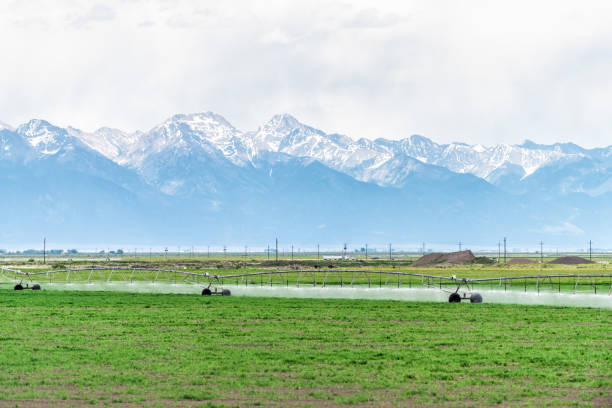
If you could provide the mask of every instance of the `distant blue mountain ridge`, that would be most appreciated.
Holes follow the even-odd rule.
[[[36,241],[41,235],[82,246],[95,243],[135,243],[143,245],[196,244],[241,244],[264,245],[277,236],[297,244],[334,244],[340,242],[450,243],[460,240],[477,245],[494,245],[506,235],[519,245],[534,245],[541,240],[561,247],[583,245],[590,238],[601,247],[612,247],[612,146],[588,150],[571,143],[542,145],[527,141],[520,145],[481,146],[462,143],[438,144],[418,134],[399,140],[379,138],[355,140],[343,135],[327,133],[302,123],[290,115],[277,115],[253,131],[240,131],[218,114],[206,112],[173,116],[147,132],[129,133],[106,127],[93,132],[57,127],[43,120],[32,120],[15,128],[0,125],[0,214],[0,248]]]

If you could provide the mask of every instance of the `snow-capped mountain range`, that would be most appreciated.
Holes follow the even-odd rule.
[[[87,191],[88,196],[109,195],[105,183],[112,183],[116,210],[124,205],[123,196],[130,198],[130,211],[149,215],[179,208],[210,215],[209,225],[221,222],[223,213],[236,219],[262,213],[273,208],[281,212],[299,208],[307,217],[313,205],[332,218],[343,218],[338,209],[346,206],[358,208],[349,218],[371,212],[382,215],[409,210],[428,212],[434,218],[437,210],[450,214],[449,223],[456,223],[458,215],[478,208],[482,223],[479,228],[485,232],[488,218],[501,207],[507,206],[506,214],[521,217],[525,211],[541,214],[541,231],[584,232],[588,223],[598,224],[589,218],[581,227],[575,224],[589,208],[591,215],[599,210],[597,202],[612,196],[612,146],[595,149],[585,149],[573,144],[540,145],[527,141],[520,145],[470,145],[462,143],[439,144],[423,136],[414,135],[398,140],[383,139],[355,139],[339,134],[329,134],[300,122],[289,114],[276,115],[253,131],[241,131],[217,113],[176,114],[148,131],[130,133],[106,127],[88,133],[71,127],[65,129],[36,118],[16,128],[0,123],[0,168],[7,186],[13,186],[19,196],[19,181],[26,183],[31,178],[49,177],[61,170],[61,177],[77,174],[93,183]],[[330,207],[301,202],[307,197],[323,201],[332,196],[337,197]],[[62,179],[55,191],[71,191],[70,180]],[[389,232],[373,221],[369,229],[385,235]],[[113,212],[98,202],[103,217],[112,217]],[[316,225],[329,225],[333,221],[323,216]],[[34,198],[43,207],[45,199]],[[371,197],[363,198],[364,190]]]
[[[612,146],[601,149],[586,150],[572,144],[540,145],[527,141],[521,145],[498,144],[493,146],[469,145],[464,143],[438,144],[423,136],[415,135],[399,140],[378,139],[374,140],[364,139],[355,140],[343,135],[330,134],[301,123],[289,114],[276,115],[254,131],[243,132],[237,129],[221,116],[211,112],[184,115],[175,115],[149,131],[129,133],[106,127],[88,133],[73,128],[61,129],[39,120],[33,120],[19,127],[16,132],[23,135],[31,146],[41,154],[54,154],[69,134],[99,153],[120,165],[139,169],[147,157],[170,148],[203,148],[211,153],[218,152],[231,162],[242,167],[252,164],[256,158],[267,152],[282,153],[296,157],[304,157],[317,160],[329,167],[352,176],[361,181],[394,186],[401,185],[401,174],[424,168],[426,164],[443,167],[455,173],[471,174],[489,181],[499,176],[500,170],[510,168],[524,179],[543,167],[558,162],[578,161],[585,158],[612,159]]]
[[[343,135],[329,134],[300,122],[289,114],[276,115],[256,130],[244,132],[234,128],[223,116],[210,112],[185,115],[176,115],[147,132],[126,133],[115,129],[103,128],[91,133],[86,133],[72,130],[72,134],[93,149],[119,164],[138,169],[148,156],[170,148],[192,148],[196,147],[219,152],[232,163],[244,167],[253,164],[257,157],[269,152],[314,159],[331,168],[349,175],[361,181],[375,183],[382,186],[401,186],[406,174],[422,171],[435,171],[434,167],[428,165],[439,166],[459,174],[471,174],[495,184],[504,175],[511,174],[520,180],[529,177],[542,167],[561,162],[567,163],[587,159],[601,160],[608,165],[612,157],[612,146],[601,149],[586,150],[572,144],[540,145],[527,141],[521,145],[501,144],[487,147],[462,143],[438,144],[423,136],[415,135],[399,140],[378,139],[374,140],[364,139],[355,140]]]

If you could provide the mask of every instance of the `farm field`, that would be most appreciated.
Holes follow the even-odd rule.
[[[115,406],[476,406],[501,404],[507,406],[610,406],[612,402],[612,311],[607,309],[571,308],[511,305],[427,303],[364,300],[209,297],[190,295],[134,294],[117,292],[22,291],[0,290],[0,406],[76,406],[93,404]]]
[[[52,260],[44,265],[40,262],[1,262],[0,267],[16,268],[24,272],[40,274],[31,279],[40,284],[70,282],[154,282],[206,284],[210,279],[198,275],[206,274],[219,276],[219,284],[246,286],[286,286],[290,287],[327,286],[388,287],[416,288],[427,286],[450,290],[457,286],[455,282],[442,279],[425,279],[419,276],[410,276],[406,274],[417,274],[474,279],[487,278],[494,279],[476,284],[474,290],[500,290],[504,291],[608,294],[612,293],[612,269],[606,264],[565,265],[543,264],[514,265],[508,264],[474,264],[421,267],[412,266],[413,259],[352,262],[348,261],[320,262],[310,259],[296,260],[292,263],[282,262],[278,264],[262,259],[241,260],[221,258],[195,258],[187,257],[166,259],[158,257],[149,262],[144,259],[118,259],[102,262],[97,262],[84,258],[67,261]],[[561,275],[590,275],[607,275],[603,277],[500,279],[506,277]],[[0,287],[7,287],[18,278],[9,271],[0,270]],[[66,271],[49,275],[44,272],[59,269]],[[253,275],[232,278],[226,276],[252,274]],[[146,268],[154,270],[134,270],[130,268]]]

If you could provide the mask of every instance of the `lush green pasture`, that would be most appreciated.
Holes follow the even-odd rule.
[[[250,406],[412,406],[553,405],[610,406],[612,402],[612,314],[610,310],[481,304],[416,303],[360,300],[253,298],[90,292],[21,291],[1,290],[0,301],[0,405],[17,406],[59,405]]]

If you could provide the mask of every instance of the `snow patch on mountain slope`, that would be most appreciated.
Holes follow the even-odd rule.
[[[105,127],[99,129],[93,132],[85,132],[74,128],[70,127],[66,129],[69,134],[77,138],[92,149],[121,165],[126,164],[129,160],[130,155],[136,144],[144,133],[139,131],[133,133],[129,133],[116,129]]]

